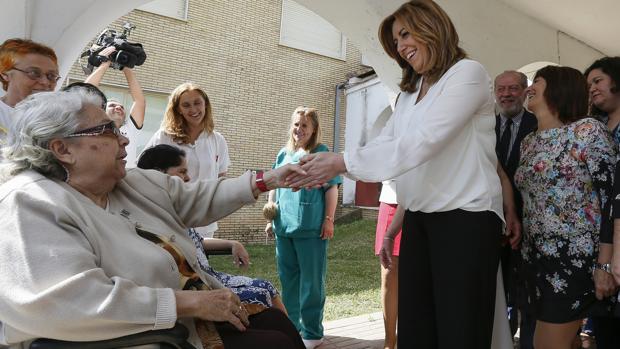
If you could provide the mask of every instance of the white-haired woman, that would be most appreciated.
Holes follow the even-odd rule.
[[[269,309],[251,317],[234,294],[198,268],[194,244],[185,234],[187,227],[206,224],[229,214],[245,204],[254,202],[259,193],[280,186],[286,173],[299,170],[293,165],[255,175],[249,172],[237,178],[189,183],[157,172],[137,169],[124,170],[127,140],[101,108],[101,98],[80,91],[34,94],[16,107],[18,117],[3,153],[9,162],[2,169],[4,182],[0,187],[0,319],[2,325],[0,344],[15,348],[27,346],[32,339],[44,337],[73,341],[102,340],[152,330],[171,328],[178,320],[190,329],[190,342],[198,348],[204,348],[202,338],[221,341],[228,348],[244,348],[248,346],[304,348],[299,335],[282,312]]]

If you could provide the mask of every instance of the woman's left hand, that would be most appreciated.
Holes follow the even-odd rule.
[[[617,288],[615,284],[613,276],[611,274],[599,269],[595,269],[593,273],[593,277],[595,285],[595,290],[596,298],[600,300],[611,296],[615,294]]]
[[[232,246],[232,250],[233,264],[234,264],[238,267],[243,268],[247,268],[250,263],[250,260],[249,255],[247,251],[241,243],[235,240]]]
[[[620,253],[614,253],[612,259],[612,275],[616,284],[616,285],[620,286]]]
[[[321,239],[326,240],[333,238],[334,234],[334,222],[331,220],[326,218],[323,222],[321,234]]]
[[[381,248],[379,254],[381,265],[386,269],[391,269],[392,265],[392,255],[394,247],[394,239],[387,236],[383,239]]]

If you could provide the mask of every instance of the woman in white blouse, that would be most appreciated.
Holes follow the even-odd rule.
[[[185,151],[188,165],[188,174],[192,181],[214,179],[225,176],[231,163],[225,138],[218,132],[214,131],[214,125],[211,104],[205,91],[197,85],[191,82],[187,82],[177,86],[170,95],[162,126],[153,136],[146,145],[145,150],[157,144],[166,144],[176,146]],[[211,238],[218,227],[216,222],[204,227],[197,227],[196,231],[204,238]]]
[[[458,34],[446,13],[433,1],[416,0],[405,3],[383,21],[379,29],[379,37],[385,51],[403,67],[402,92],[392,117],[379,137],[364,147],[347,151],[343,155],[332,153],[311,154],[302,159],[308,177],[292,176],[287,183],[294,187],[313,187],[340,173],[347,173],[352,178],[373,182],[395,178],[398,203],[407,209],[404,220],[399,266],[398,348],[489,348],[491,344],[502,221],[502,194],[496,166],[492,83],[485,69],[477,62],[467,59],[465,53],[459,46]]]

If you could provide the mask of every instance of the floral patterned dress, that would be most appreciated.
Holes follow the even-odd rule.
[[[192,239],[196,248],[198,262],[201,269],[218,280],[227,288],[237,295],[243,303],[252,304],[259,304],[266,307],[272,307],[274,298],[278,296],[278,292],[271,282],[262,279],[252,278],[246,276],[229,274],[222,272],[216,271],[210,266],[202,244],[202,238],[194,228],[187,229],[188,236]]]
[[[522,245],[522,253],[524,262],[525,286],[531,310],[538,320],[555,323],[562,323],[582,318],[593,312],[606,311],[610,305],[605,302],[596,302],[591,269],[597,257],[600,235],[611,236],[611,221],[601,217],[609,217],[609,208],[616,157],[616,147],[605,125],[593,118],[586,118],[561,127],[531,133],[522,141],[520,163],[515,175],[515,182],[524,199],[524,235]]]

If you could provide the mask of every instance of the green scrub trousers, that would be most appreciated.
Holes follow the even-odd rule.
[[[319,339],[323,337],[323,325],[322,325],[325,294],[326,256],[328,241],[320,238],[290,238],[276,235],[276,252],[278,271],[282,286],[282,298],[289,317],[304,339]]]

